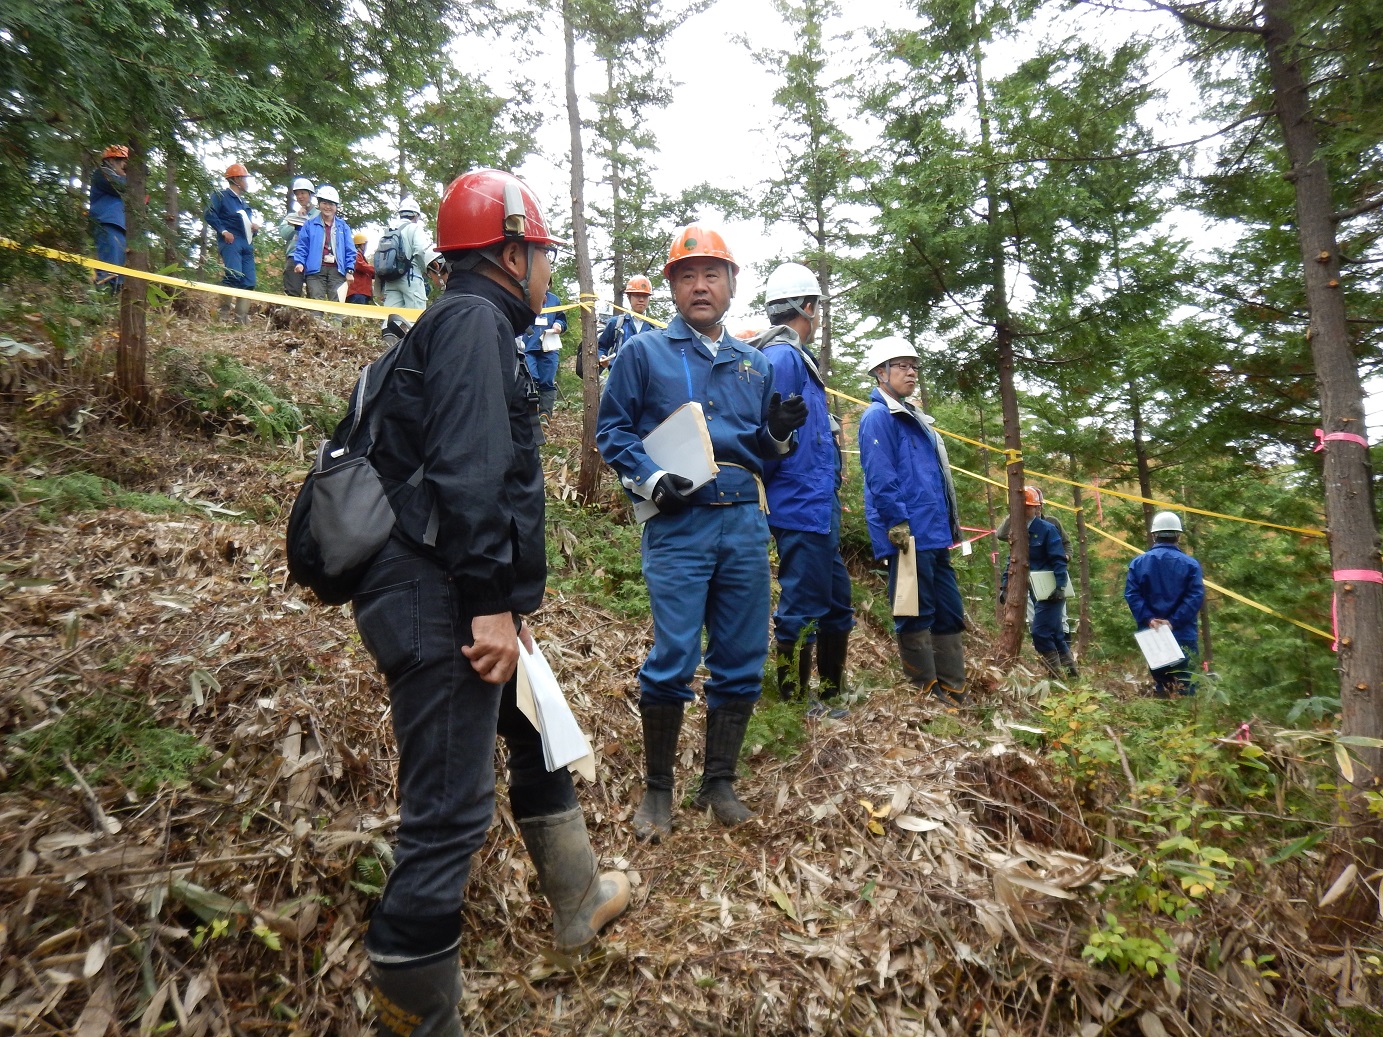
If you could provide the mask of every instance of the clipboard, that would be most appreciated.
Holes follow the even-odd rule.
[[[1142,629],[1135,633],[1135,638],[1150,669],[1156,670],[1185,661],[1186,657],[1170,626]]]
[[[697,401],[691,401],[677,408],[642,440],[645,451],[658,469],[690,479],[693,492],[714,479],[719,471],[701,404]],[[635,501],[633,512],[636,521],[643,523],[659,512],[651,500]]]
[[[1052,570],[1030,570],[1028,576],[1029,586],[1035,599],[1039,602],[1045,601],[1058,589],[1055,574]]]

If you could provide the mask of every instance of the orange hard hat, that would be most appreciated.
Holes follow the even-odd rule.
[[[697,224],[690,224],[678,231],[674,237],[669,253],[669,258],[663,269],[664,277],[670,276],[670,271],[675,264],[685,259],[696,257],[708,257],[722,260],[728,263],[733,274],[738,274],[739,268],[733,256],[720,233]]]
[[[551,234],[539,198],[523,181],[509,172],[492,169],[480,169],[460,175],[447,188],[440,202],[437,219],[437,251],[443,252],[478,249],[509,241],[565,245]]]
[[[106,147],[101,155],[103,159],[115,158],[128,159],[129,155],[129,150],[127,146],[115,144]]]
[[[229,166],[226,170],[224,175],[226,179],[238,177],[248,177],[248,171],[244,165],[237,162]]]
[[[1043,506],[1043,497],[1040,489],[1034,486],[1024,486],[1024,498],[1026,506],[1039,507]]]
[[[628,281],[624,290],[625,294],[644,294],[651,295],[653,291],[651,281],[646,276],[640,275],[634,275]]]

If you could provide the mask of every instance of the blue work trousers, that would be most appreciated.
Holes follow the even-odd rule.
[[[1181,662],[1150,670],[1156,686],[1155,696],[1162,698],[1174,696],[1191,696],[1195,695],[1194,667],[1193,659],[1198,655],[1198,641],[1185,642],[1178,639],[1178,643],[1186,658]]]
[[[940,635],[960,633],[964,630],[963,606],[957,578],[951,564],[949,548],[916,550],[919,614],[915,617],[895,617],[895,629],[899,634],[927,630]],[[894,599],[899,555],[895,554],[887,558],[889,575],[888,590],[890,602]]]
[[[854,627],[851,581],[839,550],[840,512],[838,506],[834,509],[831,532],[823,534],[770,526],[779,554],[778,576],[780,591],[777,608],[773,614],[776,641],[796,642],[804,630],[811,627],[805,642],[814,644],[816,631],[847,632]]]
[[[531,351],[524,354],[529,371],[540,392],[556,390],[556,380],[560,357],[560,351]]]
[[[98,261],[124,266],[126,261],[126,234],[125,230],[113,224],[93,222],[92,227]],[[111,271],[97,269],[96,274],[96,284],[118,291],[123,283],[123,277]]]
[[[639,672],[642,704],[669,704],[693,700],[692,681],[702,657],[702,630],[706,632],[705,662],[711,674],[704,685],[708,707],[713,710],[732,701],[756,701],[761,694],[764,663],[767,655],[770,587],[767,522],[756,502],[717,506],[695,506],[678,515],[655,515],[643,527],[642,566],[649,592],[654,628],[654,645]]]
[[[1064,599],[1060,598],[1054,601],[1035,601],[1029,593],[1029,599],[1033,607],[1031,623],[1031,638],[1034,647],[1039,654],[1053,653],[1064,654],[1067,649],[1067,644],[1064,626]]]
[[[510,801],[517,818],[555,813],[577,805],[567,768],[547,772],[539,733],[517,708],[514,679],[501,686],[483,681],[460,649],[473,643],[469,608],[444,570],[397,540],[391,540],[372,564],[353,600],[354,616],[363,641],[387,680],[399,758],[398,775],[401,809],[395,861],[378,909],[391,915],[434,918],[459,912],[473,854],[483,846],[493,815],[495,787],[494,751],[497,732],[508,747]]]
[[[252,289],[256,287],[256,275],[254,251],[251,242],[238,237],[228,243],[221,239],[217,242],[224,271],[221,283],[226,286],[235,288]]]

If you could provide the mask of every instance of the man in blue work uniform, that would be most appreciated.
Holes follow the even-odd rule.
[[[557,392],[556,379],[560,359],[561,335],[567,328],[567,320],[564,311],[540,312],[523,334],[525,361],[538,391],[540,420],[545,426],[552,416]],[[561,305],[561,300],[553,291],[547,291],[544,301],[544,311]]]
[[[948,704],[965,704],[965,665],[962,635],[965,624],[961,594],[948,552],[960,539],[958,507],[946,450],[929,417],[906,401],[917,385],[918,353],[909,341],[891,335],[872,344],[866,353],[865,368],[877,378],[870,405],[861,418],[858,435],[865,486],[866,516],[875,557],[888,560],[890,600],[894,598],[900,549],[914,539],[918,590],[918,616],[894,617],[904,672],[911,684]]]
[[[820,326],[823,295],[814,274],[802,264],[785,263],[771,273],[765,291],[766,312],[773,326],[751,341],[772,363],[774,389],[784,398],[799,396],[807,402],[808,419],[798,434],[796,451],[784,458],[768,460],[764,468],[770,529],[778,548],[780,596],[774,618],[779,693],[785,700],[809,693],[814,649],[820,679],[819,700],[812,698],[808,716],[842,718],[848,711],[833,702],[842,694],[849,636],[854,624],[851,581],[839,550],[841,515],[839,492],[842,464],[838,440],[839,424],[831,413],[815,355],[808,349]]]
[[[1054,580],[1054,589],[1040,600],[1030,586],[1028,593],[1032,644],[1052,676],[1060,677],[1064,666],[1067,677],[1076,678],[1078,671],[1067,641],[1063,616],[1063,606],[1068,573],[1068,558],[1060,531],[1055,524],[1041,515],[1043,500],[1041,492],[1036,486],[1024,486],[1024,493],[1029,545],[1029,567],[1031,572],[1050,572]],[[1006,600],[1010,568],[1006,564],[1001,583],[1000,604]]]
[[[1169,698],[1172,693],[1188,696],[1194,694],[1190,661],[1198,649],[1197,620],[1204,597],[1202,569],[1198,561],[1185,553],[1178,544],[1183,527],[1176,513],[1164,511],[1155,514],[1150,529],[1154,538],[1153,547],[1130,562],[1126,578],[1125,597],[1139,630],[1169,626],[1185,657],[1182,661],[1150,671],[1155,683],[1154,697]]]
[[[706,630],[707,710],[703,780],[694,805],[711,809],[722,824],[733,825],[753,816],[734,793],[737,760],[761,685],[767,645],[770,581],[762,477],[764,460],[791,451],[794,431],[807,419],[807,406],[801,399],[783,400],[773,392],[771,367],[761,352],[726,333],[722,322],[733,295],[738,267],[719,233],[693,224],[676,233],[664,271],[678,312],[667,329],[649,331],[628,341],[612,368],[599,411],[596,445],[632,497],[656,506],[643,531],[642,559],[654,623],[654,645],[639,672],[647,789],[632,822],[637,838],[657,841],[670,832],[674,765],[685,703],[693,699],[692,681],[702,657],[702,630]],[[684,477],[658,468],[641,440],[689,401],[700,405],[720,474],[698,489]]]
[[[93,172],[89,192],[89,212],[98,260],[123,266],[126,259],[126,233],[125,210],[123,197],[127,183],[128,148],[123,145],[111,145],[104,149],[100,166]],[[118,294],[124,279],[113,271],[99,270],[96,273],[96,285]]]
[[[624,292],[632,313],[622,313],[612,317],[605,325],[597,341],[599,361],[602,371],[606,370],[622,346],[631,338],[653,326],[641,317],[646,311],[652,292],[651,280],[644,275],[635,275],[628,280]]]
[[[248,171],[242,163],[234,163],[226,169],[225,177],[229,186],[214,193],[204,215],[205,221],[217,235],[217,244],[224,271],[221,283],[228,287],[253,290],[257,285],[253,241],[261,222],[245,199],[248,181]],[[249,299],[237,298],[235,302],[236,320],[242,324],[248,323]],[[221,295],[217,313],[223,320],[229,309],[230,297]]]

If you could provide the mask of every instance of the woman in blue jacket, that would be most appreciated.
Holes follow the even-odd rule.
[[[871,404],[861,418],[858,435],[865,486],[866,516],[875,557],[888,559],[890,600],[894,597],[900,549],[914,539],[918,590],[918,616],[895,618],[902,665],[911,684],[953,705],[965,702],[965,665],[962,638],[965,623],[961,595],[948,551],[960,538],[957,503],[946,450],[926,415],[905,401],[916,387],[918,354],[908,341],[891,336],[874,343],[866,355],[865,366],[879,382],[871,393]]]
[[[340,288],[354,272],[356,255],[352,229],[338,215],[339,193],[330,185],[322,185],[317,192],[318,212],[303,224],[290,257],[296,272],[303,275],[310,299],[337,301]],[[336,323],[340,322],[339,316],[333,318]]]
[[[89,211],[98,260],[117,265],[124,265],[126,249],[126,228],[123,196],[127,182],[126,175],[128,148],[122,145],[111,145],[104,150],[101,163],[92,176],[89,198]],[[97,285],[118,293],[124,279],[113,271],[96,270]]]

